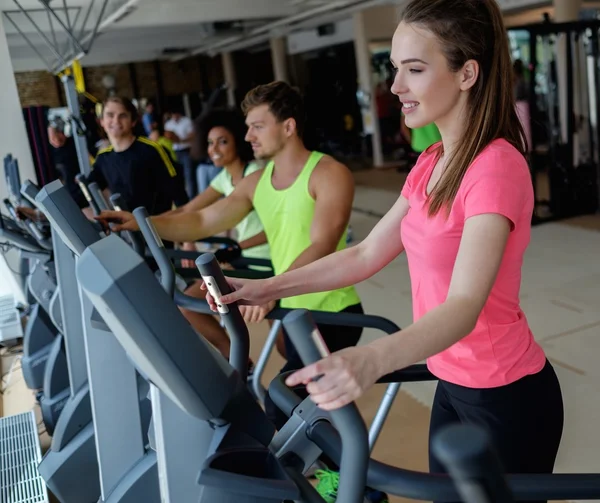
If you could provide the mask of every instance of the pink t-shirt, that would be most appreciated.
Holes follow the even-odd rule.
[[[512,222],[511,231],[497,278],[473,331],[448,349],[428,359],[428,368],[437,378],[456,384],[473,388],[489,388],[509,384],[525,376],[540,371],[545,364],[546,358],[542,349],[535,341],[519,303],[519,295],[523,257],[529,242],[534,198],[531,178],[527,163],[521,154],[505,140],[495,140],[479,155],[466,172],[447,220],[445,209],[432,218],[427,216],[426,188],[435,164],[436,157],[433,146],[423,153],[409,175],[401,193],[409,202],[410,208],[401,225],[401,237],[407,255],[412,289],[414,321],[444,302],[447,295],[466,219],[479,214],[494,213],[504,215]]]

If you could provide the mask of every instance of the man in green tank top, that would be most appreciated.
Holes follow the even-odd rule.
[[[214,235],[234,227],[254,209],[262,222],[271,251],[271,258],[276,274],[301,267],[345,247],[347,229],[354,196],[354,181],[349,169],[329,156],[306,150],[302,138],[304,123],[304,110],[302,96],[294,89],[281,81],[253,88],[247,95],[242,106],[245,114],[248,128],[246,140],[251,143],[256,160],[270,160],[266,168],[244,177],[229,196],[199,211],[153,216],[152,221],[162,239],[177,242],[191,242]],[[282,307],[339,312],[363,313],[362,306],[354,287],[281,300]],[[362,332],[360,328],[325,325],[319,328],[332,352],[357,344]],[[131,213],[106,211],[99,218],[116,223],[115,231],[139,229]],[[275,307],[274,302],[261,306],[241,306],[246,322],[260,322]],[[302,368],[302,362],[286,335],[286,365],[282,371]],[[284,417],[273,417],[278,427],[284,422]],[[272,415],[277,415],[273,405]]]

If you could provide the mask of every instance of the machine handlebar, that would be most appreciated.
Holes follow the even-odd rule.
[[[400,497],[424,501],[454,502],[462,500],[450,475],[443,474],[432,474],[399,468],[371,459],[368,467],[367,482],[369,487]],[[506,478],[510,489],[518,501],[571,500],[597,500],[600,496],[600,474],[581,474],[562,473],[558,474],[507,474]],[[341,445],[340,436],[333,425],[326,421],[317,421],[307,432],[307,436],[329,457],[336,463],[340,460]]]
[[[92,210],[95,216],[99,216],[101,211],[97,203],[92,196],[89,190],[86,177],[82,173],[76,175],[75,179],[81,190],[85,198]]]
[[[138,207],[133,212],[134,216],[151,253],[156,261],[160,271],[161,277],[161,284],[172,299],[175,291],[175,271],[173,265],[165,252],[164,244],[151,221],[147,210],[143,207]]]
[[[243,380],[247,380],[248,370],[249,344],[249,335],[247,326],[236,302],[228,305],[217,304],[219,314],[223,320],[226,329],[231,339],[230,363],[240,374]],[[214,254],[210,253],[204,253],[198,257],[195,261],[196,266],[209,291],[215,299],[219,299],[223,295],[231,294],[231,288],[224,275]]]
[[[363,501],[366,484],[366,477],[370,453],[367,429],[363,419],[354,403],[329,413],[332,421],[341,436],[343,446],[340,467],[340,482],[337,500],[349,503],[359,503]],[[322,338],[315,323],[307,310],[297,310],[285,316],[282,323],[305,365],[312,364],[329,355],[329,351]]]
[[[129,209],[124,198],[123,197],[120,193],[115,193],[110,196],[110,201],[112,206],[115,211],[124,211],[128,212],[130,210]]]
[[[135,232],[128,232],[126,233],[129,238],[132,247],[140,256],[144,257],[146,252],[146,247],[144,243],[144,239],[140,235],[139,233],[134,231]],[[113,207],[115,211],[130,211],[123,196],[119,193],[115,193],[110,196],[110,202]]]
[[[40,190],[38,186],[34,184],[31,180],[26,180],[21,186],[20,191],[21,195],[27,199],[32,205],[36,206],[35,199],[38,194]]]
[[[100,211],[108,210],[109,208],[105,198],[96,181],[89,184],[88,189],[92,197],[95,201]]]
[[[464,503],[515,503],[514,496],[509,488],[499,459],[496,453],[492,448],[490,439],[486,431],[476,426],[457,423],[443,429],[432,440],[432,449],[435,456],[443,463],[451,477]]]
[[[52,248],[51,240],[46,237],[36,225],[34,221],[29,218],[20,218],[17,213],[16,209],[7,197],[3,202],[12,219],[29,233],[36,241],[41,248],[50,251]]]

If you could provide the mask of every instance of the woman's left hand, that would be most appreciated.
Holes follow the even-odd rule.
[[[366,392],[381,377],[378,369],[377,354],[375,350],[368,346],[346,348],[334,353],[328,357],[302,369],[287,378],[286,385],[290,387],[304,384],[312,400],[323,410],[329,411],[340,408],[354,401]]]

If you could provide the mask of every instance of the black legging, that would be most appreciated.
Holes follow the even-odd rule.
[[[542,473],[552,473],[562,435],[564,415],[562,396],[559,381],[551,364],[547,361],[545,367],[536,374],[527,376],[515,382],[505,386],[487,389],[478,389],[468,388],[443,381],[438,382],[432,410],[429,436],[430,442],[433,435],[447,425],[458,422],[477,425],[485,428],[491,437],[493,446],[498,454],[505,472],[529,474]],[[446,471],[439,461],[433,456],[430,448],[429,455],[430,472],[435,473],[442,473]]]
[[[348,347],[355,346],[361,338],[363,327],[348,327],[333,325],[317,325],[320,332],[328,348],[332,353]],[[287,362],[279,373],[302,369],[304,366],[295,348],[284,330],[284,337]],[[267,393],[265,400],[265,409],[267,416],[273,423],[278,430],[290,419],[284,413],[279,410]],[[361,304],[357,304],[344,309],[342,313],[365,314]],[[309,395],[302,388],[302,391],[297,391],[297,394],[304,399]]]

